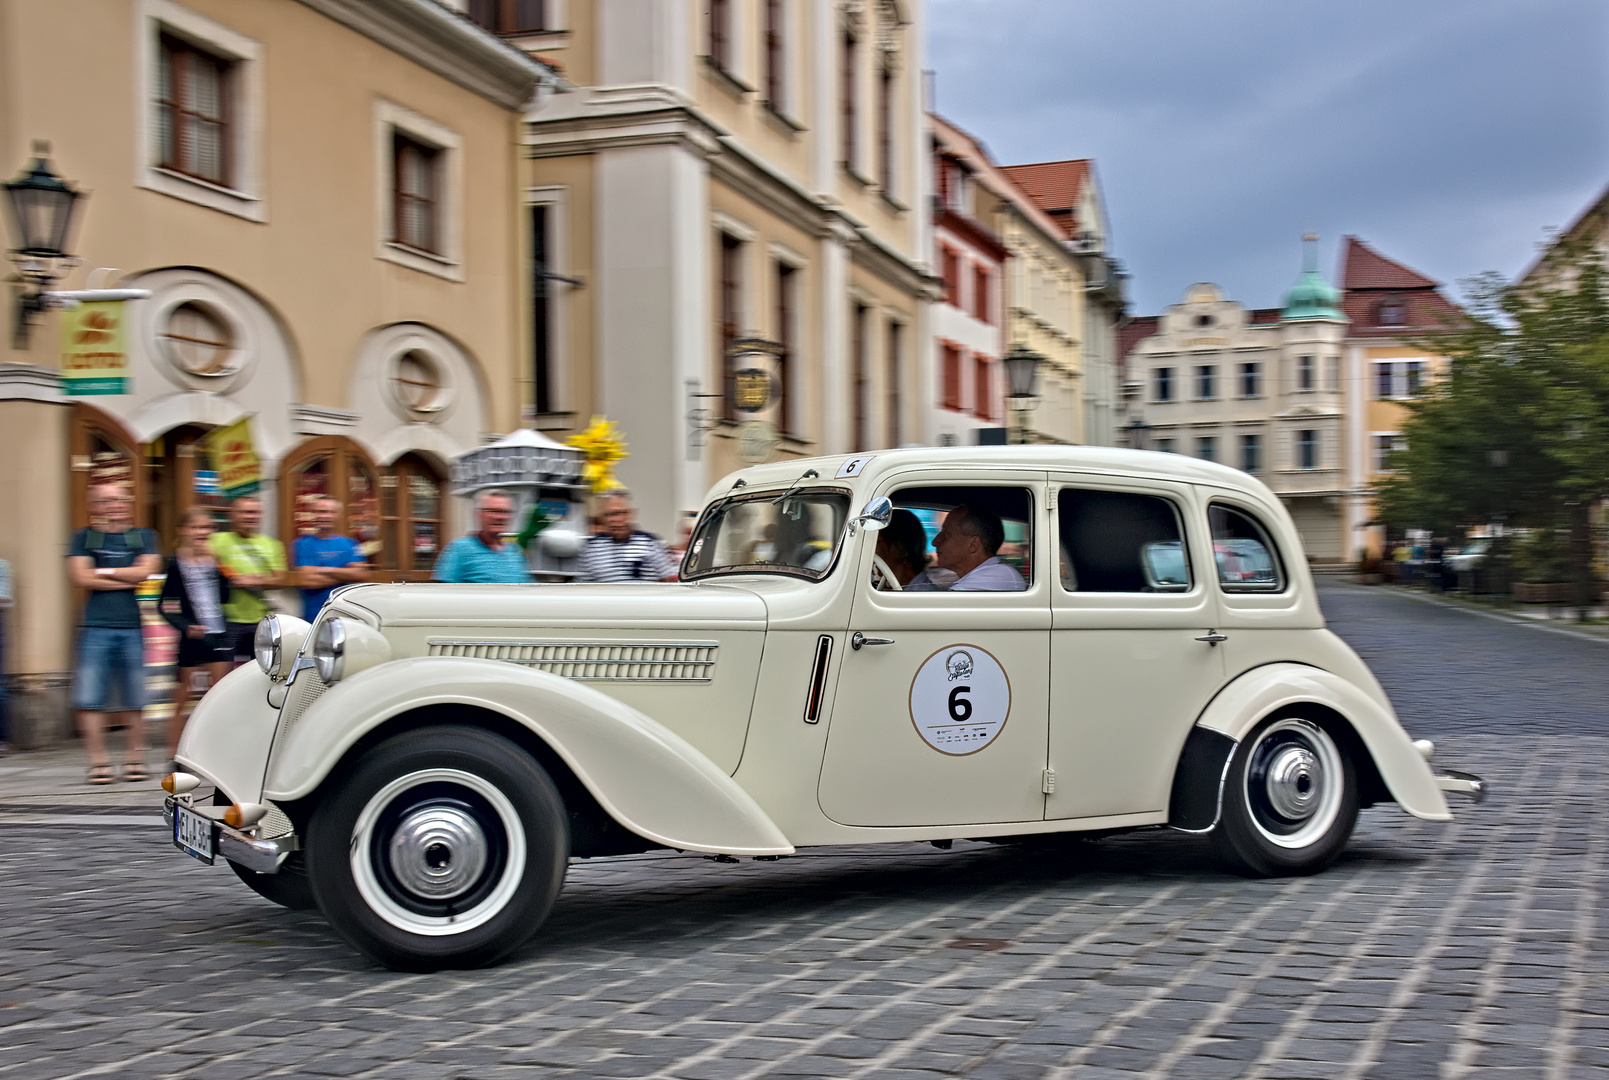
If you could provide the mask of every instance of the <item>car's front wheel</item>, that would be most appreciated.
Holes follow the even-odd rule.
[[[1320,724],[1306,717],[1286,715],[1266,719],[1236,748],[1224,781],[1221,817],[1211,836],[1221,857],[1241,871],[1260,876],[1308,874],[1322,870],[1340,854],[1352,832],[1358,812],[1357,776],[1345,746]]]
[[[306,849],[309,878],[320,910],[347,941],[382,964],[407,971],[479,966],[498,960],[525,941],[546,918],[562,885],[568,854],[568,834],[562,798],[545,770],[518,746],[495,734],[471,727],[430,727],[398,735],[369,751],[319,804],[309,824]]]

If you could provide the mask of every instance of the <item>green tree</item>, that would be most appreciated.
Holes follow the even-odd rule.
[[[1576,604],[1584,613],[1593,592],[1593,512],[1609,495],[1609,297],[1602,254],[1590,244],[1574,243],[1557,249],[1550,263],[1556,271],[1545,284],[1506,287],[1496,275],[1485,275],[1471,285],[1470,320],[1422,344],[1450,358],[1449,376],[1430,385],[1410,405],[1411,415],[1404,427],[1406,446],[1391,457],[1392,473],[1375,484],[1380,519],[1397,528],[1420,527],[1443,533],[1498,520],[1510,526],[1562,530],[1568,537]]]

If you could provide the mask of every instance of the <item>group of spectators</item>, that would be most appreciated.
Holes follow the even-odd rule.
[[[252,659],[256,624],[274,609],[273,590],[298,589],[301,617],[311,623],[336,587],[368,580],[371,571],[358,541],[335,531],[343,505],[332,497],[317,497],[309,508],[312,530],[294,541],[289,562],[281,542],[260,532],[263,510],[257,496],[242,496],[229,504],[229,530],[217,532],[212,509],[192,506],[178,521],[176,549],[165,558],[155,532],[133,526],[133,498],[124,486],[102,483],[89,492],[90,525],[73,534],[68,557],[69,582],[88,593],[77,640],[71,698],[90,763],[86,780],[93,785],[148,779],[143,711],[147,703],[142,619],[135,592],[143,581],[165,573],[157,611],[178,633],[175,699],[165,735],[167,758],[174,757],[199,675],[213,685],[233,667]],[[676,565],[657,538],[636,528],[630,495],[617,491],[601,499],[598,532],[581,546],[577,580],[602,582],[675,580]],[[522,548],[507,538],[515,501],[504,491],[488,491],[476,499],[476,531],[448,544],[436,561],[432,576],[437,581],[518,583],[532,580]],[[126,731],[125,761],[120,773],[112,763],[106,739],[109,723]],[[0,611],[11,603],[9,566],[0,559]],[[0,752],[5,746],[5,686],[0,680]]]

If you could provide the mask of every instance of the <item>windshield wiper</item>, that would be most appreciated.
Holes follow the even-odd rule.
[[[817,469],[811,468],[805,471],[786,491],[771,501],[772,506],[779,504],[799,490],[806,479],[813,478],[820,478]]]

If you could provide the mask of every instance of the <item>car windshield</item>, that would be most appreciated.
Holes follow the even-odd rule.
[[[849,506],[848,492],[818,489],[791,493],[763,492],[727,499],[707,512],[690,542],[682,575],[684,581],[719,573],[783,573],[818,580],[830,569]]]

